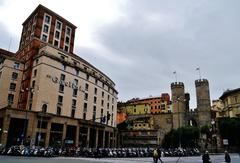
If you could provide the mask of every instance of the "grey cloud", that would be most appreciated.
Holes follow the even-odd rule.
[[[0,48],[7,50],[9,50],[13,52],[16,52],[17,51],[20,39],[16,36],[11,34],[4,25],[0,22],[0,34],[1,32],[0,41]]]
[[[209,79],[212,99],[218,98],[224,89],[231,87],[239,87],[237,73],[238,69],[239,51],[240,33],[238,32],[240,25],[239,18],[240,12],[238,8],[240,1],[219,1],[215,0],[211,1],[153,1],[135,0],[128,3],[122,7],[123,17],[114,23],[103,26],[97,31],[99,42],[113,53],[126,57],[133,61],[133,67],[123,66],[119,67],[115,73],[112,69],[110,74],[116,78],[120,94],[120,99],[126,100],[132,97],[140,96],[147,96],[150,94],[159,94],[165,91],[169,91],[170,84],[174,79],[172,72],[176,70],[178,73],[178,78],[185,83],[187,91],[191,93],[193,105],[195,102],[195,97],[194,80],[198,78],[195,68],[201,66],[202,76]]]

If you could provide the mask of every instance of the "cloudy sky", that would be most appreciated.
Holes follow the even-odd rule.
[[[157,96],[164,92],[170,93],[170,83],[176,80],[173,72],[177,71],[177,80],[185,83],[186,91],[191,94],[191,107],[196,107],[194,81],[199,78],[199,74],[196,68],[200,67],[202,78],[209,79],[211,99],[216,99],[226,90],[240,87],[239,65],[240,61],[240,12],[239,8],[240,4],[240,0],[138,0],[69,0],[65,1],[55,0],[23,0],[19,1],[13,0],[0,0],[0,48],[9,49],[14,52],[18,49],[22,27],[21,25],[31,12],[40,4],[45,6],[59,14],[77,26],[75,42],[75,53],[90,62],[110,77],[116,83],[116,87],[119,92],[119,101],[125,101],[134,97],[141,97]]]

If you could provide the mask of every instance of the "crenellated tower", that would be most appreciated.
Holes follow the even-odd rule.
[[[171,83],[172,102],[173,120],[173,128],[176,129],[185,125],[186,124],[185,121],[186,106],[185,101],[185,94],[184,83],[180,82],[175,82]]]
[[[210,124],[211,120],[211,112],[210,114],[211,108],[210,97],[209,88],[209,84],[207,79],[197,79],[199,80],[195,80],[196,94],[197,103],[198,121],[198,126],[202,126],[208,124]]]

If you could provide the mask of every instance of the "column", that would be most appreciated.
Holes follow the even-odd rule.
[[[46,133],[45,146],[46,147],[50,146],[49,145],[50,136],[51,132],[51,121],[49,121],[47,125]]]
[[[90,136],[90,128],[88,126],[87,131],[88,129],[87,134],[87,140],[86,147],[89,148],[89,144]]]
[[[111,141],[110,134],[110,130],[108,133],[108,145],[106,146],[110,147],[110,139]]]
[[[79,126],[76,126],[76,131],[75,142],[75,146],[78,147],[79,143]]]
[[[62,141],[62,146],[66,144],[65,143],[64,141],[66,137],[67,123],[64,123],[63,126]]]
[[[103,146],[101,147],[106,148],[105,145],[105,130],[103,130],[103,136],[102,140],[103,138],[102,143]]]
[[[95,142],[95,148],[99,147],[98,146],[98,129],[96,129],[96,142],[95,140],[96,144]]]
[[[3,123],[2,132],[1,143],[5,146],[7,143],[8,131],[10,126],[10,122],[11,118],[9,113],[9,115],[5,114],[5,116],[3,118]]]

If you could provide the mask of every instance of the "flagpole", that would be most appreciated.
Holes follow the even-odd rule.
[[[177,72],[175,71],[173,73],[175,76],[176,83],[177,81]]]
[[[201,72],[199,66],[197,69],[196,67],[196,71],[198,71],[199,75],[199,79],[201,79]]]

